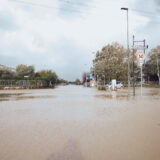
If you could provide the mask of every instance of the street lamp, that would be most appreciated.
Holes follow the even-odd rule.
[[[123,10],[127,11],[127,43],[128,57],[128,92],[129,94],[130,82],[130,57],[129,44],[129,30],[128,17],[128,10],[130,9],[126,8],[121,8],[121,10]]]

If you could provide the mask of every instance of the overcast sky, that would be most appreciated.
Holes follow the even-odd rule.
[[[57,72],[59,77],[69,80],[74,80],[81,77],[84,71],[89,71],[92,65],[92,61],[95,55],[93,53],[109,43],[118,42],[126,47],[126,12],[119,9],[122,7],[129,7],[129,23],[130,47],[132,43],[132,35],[134,34],[137,40],[141,40],[146,39],[148,46],[149,44],[150,49],[160,44],[159,40],[160,32],[160,0],[44,0],[0,0],[0,64],[14,67],[19,64],[35,65],[36,71],[42,69],[51,69]]]

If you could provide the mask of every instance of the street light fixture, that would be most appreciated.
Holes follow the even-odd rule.
[[[123,7],[123,8],[120,9],[122,10],[127,10],[128,12],[128,8]]]
[[[127,11],[127,43],[128,57],[128,92],[129,94],[130,82],[130,57],[129,44],[129,30],[128,17],[128,11],[129,9],[124,7],[120,9],[123,10]]]

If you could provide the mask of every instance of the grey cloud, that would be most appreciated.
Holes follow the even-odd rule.
[[[157,3],[156,4],[160,5],[160,0],[153,0]]]
[[[137,12],[137,14],[147,17],[148,19],[149,17],[150,22],[149,20],[148,26],[152,27],[151,28],[155,26],[157,26],[157,22],[159,22],[160,12],[160,0],[136,0],[134,6],[131,7]]]
[[[16,57],[10,56],[0,55],[0,63],[1,65],[5,65],[13,68],[18,64],[21,62],[16,59],[14,58]]]
[[[89,69],[90,63],[92,63],[92,60],[90,55],[88,55],[88,51],[85,50],[75,46],[73,43],[74,42],[65,41],[60,44],[52,47],[51,47],[48,52],[48,58],[56,60],[56,64],[49,64],[51,65],[57,70],[60,76],[60,77],[64,78],[68,80],[73,80],[78,77],[81,78],[82,74],[82,72],[90,70]],[[87,66],[84,65],[87,64]]]
[[[0,46],[0,64],[6,65],[9,66],[14,67],[19,64],[21,64],[34,65],[36,70],[47,69],[51,69],[55,71],[61,79],[62,78],[69,80],[74,80],[78,77],[79,78],[81,78],[83,72],[85,71],[89,71],[89,66],[91,66],[92,60],[90,55],[88,55],[88,51],[81,49],[77,47],[71,42],[67,41],[64,41],[59,44],[51,45],[45,53],[32,52],[28,50],[22,46],[11,45],[9,48],[3,48],[3,46]],[[17,56],[14,56],[14,52],[15,54]],[[7,55],[4,54],[7,53]],[[11,56],[6,56],[9,55]]]
[[[135,34],[136,34],[137,39],[146,39],[150,49],[153,49],[151,48],[155,47],[160,44],[159,36],[157,35],[160,35],[160,31],[159,29],[160,25],[159,16],[160,18],[160,13],[159,9],[160,5],[160,0],[136,0],[134,6],[131,7],[134,9],[139,11],[135,12],[140,15],[148,18],[149,20],[147,24],[145,26],[138,29],[137,30]],[[146,38],[147,36],[147,40]]]
[[[93,6],[91,2],[94,0],[77,0],[63,1],[59,0],[59,16],[63,18],[68,18],[78,16],[84,15],[84,14],[88,13],[88,8],[92,6]]]
[[[148,15],[144,12],[150,12],[148,13],[155,12],[157,11],[157,7],[158,7],[156,3],[159,1],[157,0],[136,0],[133,6],[134,9],[136,10],[145,11],[143,12],[139,12],[139,14],[144,15]]]
[[[160,14],[160,0],[154,0],[156,5],[156,9]]]
[[[3,30],[14,30],[18,29],[18,28],[14,20],[14,18],[11,14],[10,12],[2,11],[0,13],[0,29]]]

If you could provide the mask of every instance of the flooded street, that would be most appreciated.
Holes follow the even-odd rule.
[[[10,90],[0,91],[1,98],[0,99],[0,160],[160,160],[160,89],[156,88],[154,89],[144,88],[142,98],[140,95],[140,89],[136,90],[137,96],[133,98],[132,96],[127,96],[127,89],[119,91],[117,93],[109,91],[98,91],[93,88],[86,88],[82,86],[71,86],[62,86],[55,89],[27,90]]]

